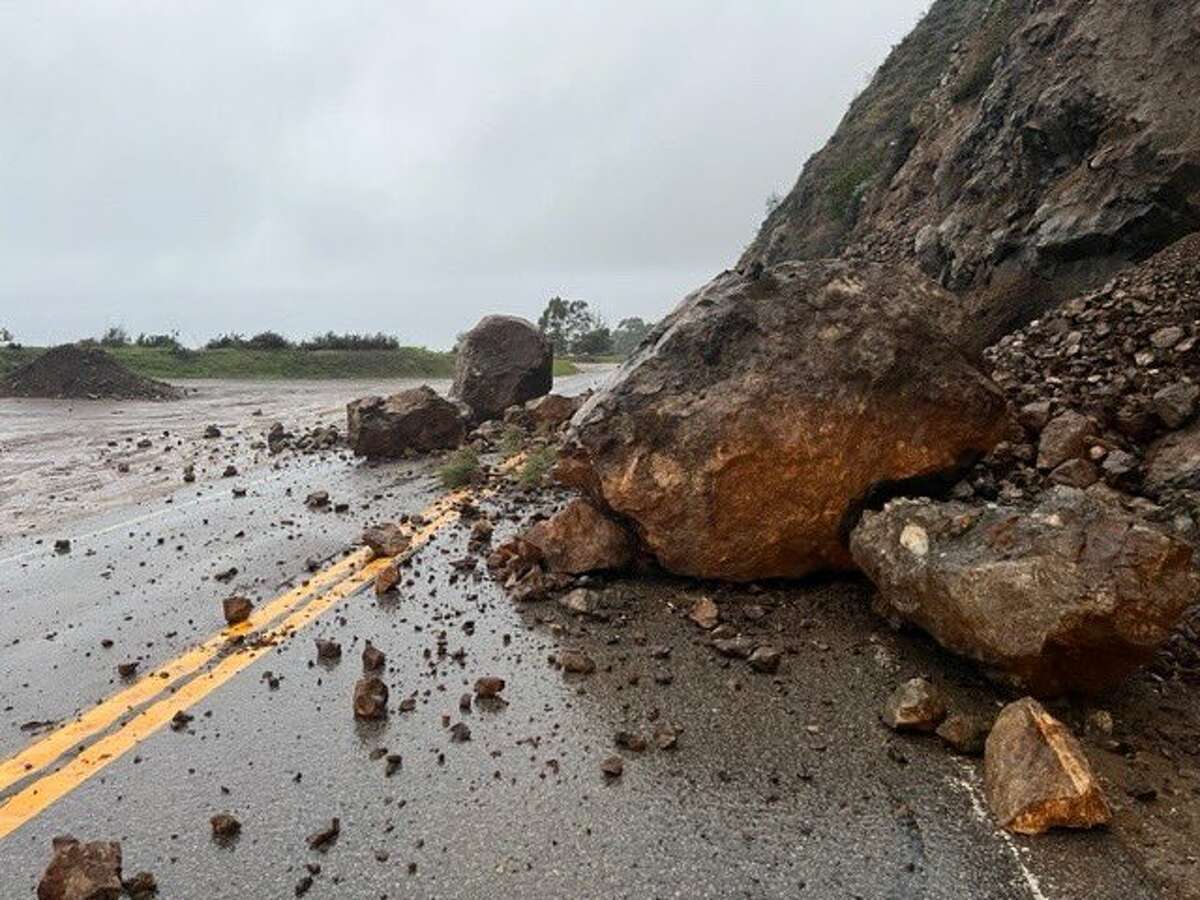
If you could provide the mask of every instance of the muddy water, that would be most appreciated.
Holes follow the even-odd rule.
[[[301,431],[317,424],[335,424],[344,429],[345,403],[367,394],[388,394],[427,383],[444,394],[451,384],[447,379],[397,379],[384,381],[245,381],[199,380],[178,383],[189,391],[187,399],[173,403],[0,398],[0,533],[0,546],[15,536],[48,533],[75,518],[113,509],[146,503],[165,496],[178,487],[184,465],[195,464],[198,478],[220,477],[226,465],[234,464],[242,477],[255,467],[270,464],[265,453],[251,449],[274,421],[282,421],[289,430]],[[597,366],[577,375],[556,379],[555,391],[573,395],[595,385],[611,371],[611,366]],[[200,435],[207,424],[218,424],[224,436],[217,441],[202,441]]]

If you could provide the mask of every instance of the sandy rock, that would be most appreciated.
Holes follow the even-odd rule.
[[[121,845],[117,842],[100,842],[82,843],[70,836],[61,836],[53,839],[53,856],[37,887],[37,900],[118,900],[122,892],[121,872],[122,860]]]
[[[956,713],[947,716],[937,728],[936,733],[947,745],[957,752],[964,755],[978,756],[984,752],[985,742],[991,727],[987,721],[977,716]]]
[[[373,645],[370,641],[367,641],[362,652],[361,657],[362,667],[364,672],[375,672],[382,671],[386,664],[386,654]]]
[[[552,386],[553,350],[548,340],[532,323],[517,317],[493,315],[484,318],[462,338],[457,351],[455,373],[451,396],[466,403],[477,422],[501,416],[508,408],[547,394]]]
[[[1096,424],[1086,416],[1072,410],[1066,410],[1050,420],[1042,431],[1038,449],[1037,465],[1040,469],[1053,470],[1069,460],[1085,457],[1096,432]]]
[[[213,816],[209,821],[213,838],[220,840],[229,840],[241,833],[242,826],[239,820],[227,813],[220,813]]]
[[[355,717],[367,720],[381,719],[387,717],[387,706],[389,693],[387,685],[377,677],[369,676],[358,680],[355,685],[353,697],[353,706]]]
[[[1197,402],[1200,398],[1200,387],[1192,383],[1182,381],[1157,391],[1153,397],[1154,409],[1162,422],[1168,429],[1179,429],[1195,416]]]
[[[408,452],[426,453],[438,449],[454,448],[463,443],[465,428],[458,406],[439,396],[430,386],[420,386],[385,398],[374,396],[354,401],[347,405],[348,442],[356,455],[374,458],[397,458]]]
[[[376,576],[374,587],[376,596],[382,596],[396,589],[402,580],[402,572],[398,564],[394,561],[380,569]]]
[[[253,608],[253,602],[246,597],[238,596],[226,597],[222,602],[223,614],[227,623],[232,626],[246,621],[251,615]]]
[[[545,429],[556,429],[571,419],[582,403],[582,397],[567,397],[556,394],[549,394],[526,403],[526,408],[531,415],[535,426]]]
[[[768,674],[772,674],[778,671],[782,657],[782,651],[777,647],[765,644],[756,647],[747,660],[750,668],[757,672]]]
[[[1026,511],[992,505],[985,507],[920,500],[893,500],[883,511],[865,514],[849,541],[856,560],[879,589],[875,606],[884,616],[920,626],[947,648],[976,660],[1002,680],[1043,696],[1069,691],[1098,692],[1114,686],[1153,654],[1197,596],[1197,578],[1192,569],[1192,550],[1186,543],[1085,492],[1058,486],[1045,494],[1036,508]]]
[[[333,640],[317,638],[315,642],[318,660],[330,662],[340,660],[342,655],[342,649],[341,644]]]
[[[916,275],[864,262],[823,261],[782,264],[754,278],[729,271],[691,295],[657,328],[658,340],[649,342],[576,414],[556,473],[560,480],[583,490],[634,527],[645,548],[671,573],[742,581],[771,577],[797,577],[819,570],[853,568],[842,534],[846,520],[880,484],[945,473],[973,454],[986,453],[1012,429],[1001,394],[921,318],[923,308],[955,301]]]
[[[573,649],[563,649],[558,652],[557,660],[564,672],[575,674],[591,674],[596,668],[594,661],[586,654],[579,650]]]
[[[716,603],[707,597],[702,597],[692,605],[688,613],[689,619],[703,629],[711,630],[717,626],[720,620],[720,610]]]
[[[474,692],[476,696],[482,699],[489,699],[498,696],[504,689],[506,684],[504,679],[496,676],[485,676],[477,679],[474,685]]]
[[[1039,834],[1056,827],[1089,828],[1109,823],[1111,816],[1109,805],[1078,742],[1066,727],[1047,713],[1041,705],[1030,697],[1005,706],[986,740],[985,761],[985,792],[990,809],[1003,827],[1020,834]]]
[[[406,531],[397,524],[388,522],[370,527],[364,530],[362,537],[363,544],[370,548],[376,557],[395,557],[406,551],[412,542]]]
[[[603,760],[600,765],[601,771],[607,778],[614,779],[622,776],[624,768],[624,763],[623,758],[618,755],[613,755]]]
[[[946,704],[936,687],[923,678],[914,678],[901,685],[890,695],[881,712],[881,719],[891,728],[898,731],[914,731],[933,732],[946,716]]]
[[[523,533],[522,539],[538,551],[550,571],[571,574],[583,574],[594,571],[615,570],[627,567],[633,559],[633,544],[626,531],[586,501],[577,498],[549,519],[537,523]]]

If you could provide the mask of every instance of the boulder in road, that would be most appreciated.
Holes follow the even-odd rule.
[[[850,546],[856,560],[878,589],[876,608],[885,617],[919,626],[949,650],[974,659],[1003,681],[1042,697],[1071,692],[1097,693],[1114,686],[1149,659],[1197,597],[1197,577],[1192,568],[1192,549],[1187,543],[1083,491],[1056,486],[1032,510],[916,499],[895,500],[878,512],[867,512],[850,537]]]
[[[122,892],[121,870],[122,866],[121,843],[110,841],[82,843],[70,835],[53,838],[53,856],[37,887],[37,900],[118,900]]]
[[[1054,718],[1034,699],[1026,698],[1010,704],[1001,711],[986,741],[984,765],[985,791],[988,803],[1001,826],[1019,834],[1039,834],[1056,827],[1090,828],[1106,824],[1111,820],[1111,810],[1078,741],[1063,724]]]
[[[917,274],[873,264],[828,260],[779,264],[755,277],[728,271],[684,300],[604,387],[575,414],[556,475],[632,526],[645,547],[668,572],[743,582],[854,567],[845,543],[846,525],[869,499],[898,482],[944,476],[991,449],[1013,429],[1002,394],[929,322],[930,310],[953,309],[956,300]]]
[[[411,452],[425,453],[459,446],[465,438],[465,426],[459,408],[426,385],[400,392],[387,398],[372,396],[354,401],[347,405],[348,440],[355,454],[371,458],[397,458]]]
[[[524,319],[512,316],[492,315],[484,318],[462,338],[457,350],[454,380],[450,396],[465,403],[477,422],[498,418],[511,406],[520,405],[550,392],[553,379],[553,349],[548,339],[531,323]]]

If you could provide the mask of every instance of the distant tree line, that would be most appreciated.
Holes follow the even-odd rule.
[[[549,339],[557,355],[594,356],[613,355],[628,356],[653,328],[653,324],[636,317],[622,319],[615,328],[610,328],[601,316],[593,312],[585,300],[569,300],[556,296],[549,300],[538,320],[538,327]]]
[[[299,350],[396,350],[401,348],[397,337],[381,333],[367,334],[328,332],[297,342],[269,329],[247,337],[235,332],[224,333],[206,342],[205,349]],[[96,341],[100,346],[111,348],[134,346],[179,351],[183,349],[176,331],[166,334],[140,334],[133,339],[122,326],[109,326]],[[0,331],[0,343],[4,339]]]

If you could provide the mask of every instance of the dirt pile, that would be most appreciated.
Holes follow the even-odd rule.
[[[63,345],[49,350],[13,372],[0,382],[0,396],[35,398],[68,399],[172,400],[183,397],[182,391],[168,384],[135,374],[99,348],[70,345]]]

